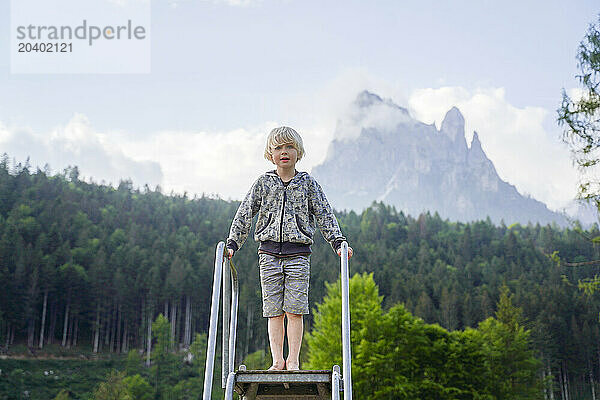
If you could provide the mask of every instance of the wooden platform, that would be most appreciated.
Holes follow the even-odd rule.
[[[293,400],[312,399],[317,399],[328,400],[332,398],[331,388],[332,386],[332,370],[326,370],[274,371],[256,370],[244,370],[241,368],[236,372],[235,387],[235,391],[240,395],[243,400],[272,400],[289,399]]]

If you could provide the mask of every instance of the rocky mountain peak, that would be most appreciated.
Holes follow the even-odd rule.
[[[485,153],[483,149],[477,132],[474,130],[470,148],[468,151],[467,160],[470,167],[482,170],[484,169],[489,172],[488,176],[494,175],[498,175],[493,164],[489,159]],[[484,168],[482,164],[487,165]]]
[[[471,142],[470,151],[473,153],[480,153],[485,154],[482,148],[481,143],[479,139],[478,134],[475,130],[473,133],[473,137]]]
[[[465,125],[465,121],[463,116],[457,107],[452,107],[446,114],[442,122],[440,131],[446,134],[450,138],[452,142],[455,142],[462,139],[464,142]]]
[[[354,104],[360,108],[379,107],[390,109],[394,111],[401,111],[401,113],[407,116],[409,114],[407,109],[400,106],[395,103],[390,99],[384,99],[378,95],[371,92],[367,90],[364,90],[358,94],[354,102]]]
[[[366,108],[371,106],[375,104],[383,103],[383,99],[377,95],[368,91],[369,90],[364,90],[358,94],[355,100],[355,104],[360,107]]]
[[[515,222],[567,223],[563,216],[549,210],[543,203],[519,194],[515,187],[499,178],[492,161],[486,156],[476,131],[469,149],[465,137],[465,120],[458,108],[453,107],[447,112],[439,130],[433,124],[426,124],[411,117],[407,110],[397,105],[390,99],[383,99],[378,95],[365,90],[360,93],[350,105],[346,113],[339,117],[333,142],[323,163],[314,167],[310,173],[320,182],[333,206],[338,210],[347,209],[361,210],[378,200],[394,206],[413,216],[425,211],[438,212],[442,217],[462,221],[470,221],[489,217],[498,224],[501,220],[508,224]]]

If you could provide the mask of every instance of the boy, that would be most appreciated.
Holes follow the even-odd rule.
[[[263,316],[268,318],[268,331],[273,364],[269,370],[299,370],[299,355],[303,332],[303,314],[308,314],[308,291],[312,237],[318,225],[324,237],[341,257],[341,243],[346,240],[342,234],[331,208],[318,183],[308,173],[296,171],[295,165],[304,155],[303,143],[299,134],[289,126],[272,129],[267,139],[264,157],[276,166],[276,170],[267,172],[258,178],[239,207],[232,223],[227,243],[229,259],[243,245],[249,233],[253,217],[258,213],[254,237],[260,244],[258,252],[263,304]],[[287,317],[287,332],[289,352],[287,359],[283,359],[284,317]],[[353,253],[352,249],[348,248],[350,258]]]

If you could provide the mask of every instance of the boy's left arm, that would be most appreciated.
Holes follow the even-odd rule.
[[[317,223],[324,237],[330,244],[334,251],[339,254],[339,252],[342,242],[347,240],[342,234],[342,233],[337,220],[329,203],[320,185],[313,179],[309,203],[309,211],[315,215]]]

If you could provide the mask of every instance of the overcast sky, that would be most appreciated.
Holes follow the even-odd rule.
[[[575,194],[577,176],[556,125],[556,108],[560,105],[562,88],[576,88],[576,48],[600,10],[597,1],[391,1],[231,0],[227,1],[169,0],[151,1],[151,74],[10,74],[10,1],[0,0],[0,137],[0,150],[22,162],[29,155],[33,166],[48,163],[54,171],[77,164],[85,177],[117,183],[120,178],[132,178],[136,186],[160,184],[166,192],[218,193],[224,198],[240,199],[257,176],[271,167],[262,157],[265,135],[277,125],[292,125],[306,138],[307,156],[297,167],[308,171],[323,160],[337,122],[359,91],[366,89],[407,108],[415,118],[438,125],[448,109],[456,105],[465,116],[469,144],[474,129],[501,177],[556,210],[566,206]],[[106,9],[127,10],[127,4],[144,0],[104,0]],[[47,0],[39,0],[40,7],[49,6]],[[119,61],[99,59],[99,64]]]

